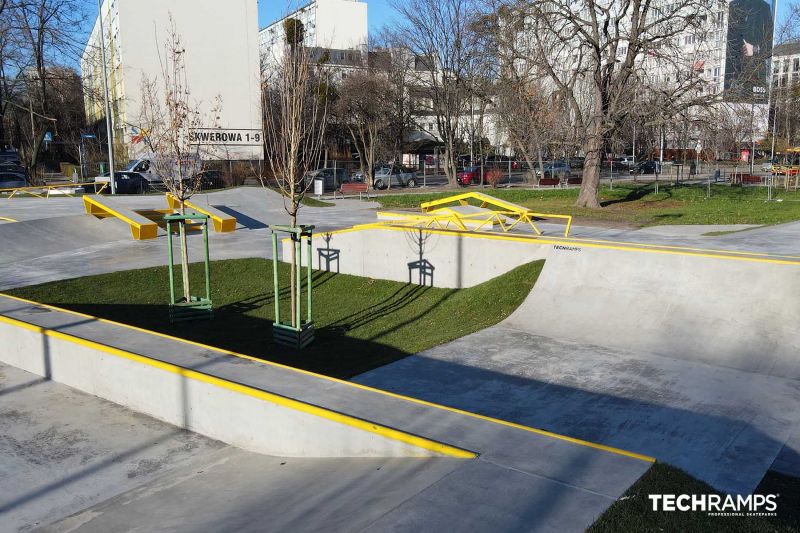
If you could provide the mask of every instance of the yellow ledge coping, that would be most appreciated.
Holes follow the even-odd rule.
[[[460,458],[476,458],[478,453],[466,450],[414,435],[347,415],[219,378],[159,361],[70,335],[0,315],[0,322],[17,325],[50,336],[85,345],[105,352],[153,366],[190,378],[214,384],[229,389],[332,420],[445,455]],[[594,449],[651,463],[657,460],[653,457],[499,419],[375,388],[239,353],[106,319],[17,297],[0,292],[0,295],[17,301],[73,315],[175,341],[185,344],[275,367],[411,403],[445,411]]]

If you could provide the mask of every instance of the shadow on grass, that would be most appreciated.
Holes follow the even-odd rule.
[[[650,184],[645,184],[633,188],[628,194],[623,197],[611,200],[601,202],[601,207],[606,207],[617,204],[633,202],[640,200],[650,194],[655,192],[654,185]],[[657,201],[662,201],[671,197],[672,193],[671,190],[666,187],[661,187],[659,191],[666,194],[666,198],[660,199]]]
[[[214,319],[170,324],[168,317],[168,305],[91,304],[59,304],[60,307],[227,350],[311,371],[345,379],[411,355],[411,353],[380,342],[385,335],[415,322],[445,301],[448,295],[432,304],[425,306],[411,318],[378,333],[359,338],[349,333],[379,319],[389,317],[419,299],[429,289],[409,285],[402,288],[381,303],[317,329],[315,344],[301,352],[274,343],[272,337],[273,319],[250,314],[253,310],[266,305],[273,305],[274,300],[271,293],[229,304],[214,310]],[[289,292],[287,288],[281,296]]]

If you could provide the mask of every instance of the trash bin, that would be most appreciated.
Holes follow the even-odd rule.
[[[314,181],[314,195],[319,196],[321,196],[324,192],[324,179],[322,178],[315,178]]]

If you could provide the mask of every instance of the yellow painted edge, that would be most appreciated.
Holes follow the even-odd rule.
[[[591,448],[652,463],[657,460],[653,457],[555,433],[548,431],[503,420],[399,394],[309,371],[204,344],[158,332],[58,307],[29,300],[0,292],[0,296],[49,309],[95,320],[99,322],[121,327],[190,345],[274,367],[363,390],[415,404],[442,410],[528,432],[537,434]]]
[[[12,218],[0,216],[0,220],[3,220],[9,222],[18,222],[17,220]]]
[[[188,378],[207,383],[228,390],[348,426],[423,449],[444,455],[459,458],[476,458],[477,453],[459,448],[341,413],[276,394],[168,363],[61,332],[45,328],[6,316],[0,315],[0,322],[23,328],[37,333],[97,350]]]
[[[761,253],[707,249],[685,248],[672,246],[608,241],[598,241],[559,237],[542,237],[531,235],[524,235],[498,234],[486,232],[457,232],[459,236],[476,238],[545,244],[572,244],[591,248],[606,249],[698,257],[714,258],[771,264],[800,265],[800,257],[794,256],[779,256]],[[357,226],[351,229],[363,230],[368,229],[386,229],[396,231],[409,231],[408,226],[394,226],[380,223]],[[454,231],[427,229],[429,233],[454,235]]]
[[[157,224],[148,220],[148,222],[139,222],[132,219],[105,205],[94,197],[88,196],[84,196],[83,199],[85,203],[90,203],[102,210],[128,223],[132,228],[135,227],[138,229],[148,228],[156,228],[156,234],[157,232]]]

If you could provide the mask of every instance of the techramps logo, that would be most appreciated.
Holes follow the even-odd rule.
[[[647,496],[652,504],[652,511],[677,512],[705,512],[708,516],[729,517],[772,517],[777,516],[777,501],[780,494],[754,494],[746,496],[738,495],[698,494],[651,494]]]

